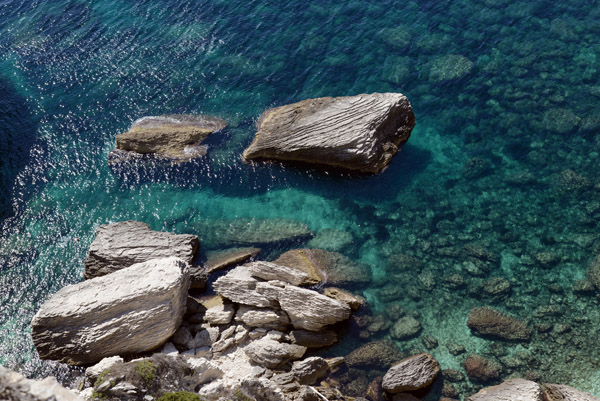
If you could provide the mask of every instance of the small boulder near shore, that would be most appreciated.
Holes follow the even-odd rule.
[[[392,394],[410,391],[414,391],[428,386],[433,383],[440,371],[440,364],[429,354],[423,353],[406,358],[390,368],[383,378],[382,386],[385,391]]]
[[[267,159],[289,162],[299,162],[325,166],[360,173],[378,173],[387,167],[393,157],[408,139],[415,124],[415,117],[408,99],[400,93],[374,93],[343,97],[326,97],[306,100],[292,104],[266,110],[258,120],[258,130],[252,143],[243,153],[244,160]]]
[[[224,129],[227,125],[225,121],[216,117],[201,115],[175,115],[149,116],[136,120],[128,131],[116,136],[116,146],[109,156],[109,164],[124,161],[130,158],[142,155],[151,155],[177,162],[183,162],[205,155],[207,148],[200,143],[211,133]]]
[[[191,263],[199,247],[199,241],[196,236],[185,234],[176,234],[154,231],[146,223],[134,221],[126,221],[111,224],[101,225],[97,230],[96,238],[92,243],[85,261],[84,277],[87,279],[102,276],[132,265],[133,264],[159,258],[174,257],[180,258],[186,262]]]
[[[541,388],[537,383],[528,380],[516,378],[508,380],[498,385],[484,388],[474,395],[469,397],[467,401],[512,401],[516,400],[525,401],[540,401],[544,400]]]
[[[180,327],[185,309],[190,280],[187,262],[177,258],[165,258],[136,264],[108,275],[64,287],[44,303],[31,322],[33,341],[41,358],[57,360],[76,365],[91,364],[99,361],[105,357],[149,351],[163,344]]]

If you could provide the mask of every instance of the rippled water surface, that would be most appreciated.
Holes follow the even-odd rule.
[[[305,223],[316,236],[308,245],[336,251],[369,266],[374,280],[353,290],[369,299],[369,313],[393,325],[399,305],[421,323],[422,331],[412,339],[396,342],[404,352],[424,351],[423,338],[432,335],[439,343],[431,351],[445,368],[461,368],[467,353],[478,353],[501,363],[504,377],[516,375],[574,385],[600,396],[599,306],[593,290],[581,291],[588,264],[600,252],[599,107],[600,8],[595,0],[507,2],[502,0],[408,1],[192,1],[152,0],[38,1],[0,0],[0,363],[31,376],[67,373],[63,367],[38,360],[30,337],[29,322],[42,302],[64,285],[81,281],[85,255],[98,225],[128,219],[146,221],[153,229],[200,235],[204,252],[232,246],[214,227],[231,227],[236,219],[266,220],[277,231],[284,224]],[[381,176],[358,177],[271,165],[244,165],[239,156],[253,138],[255,121],[264,109],[308,98],[388,91],[403,92],[413,105],[418,122],[407,145]],[[116,136],[142,116],[176,113],[204,113],[227,119],[230,127],[209,139],[207,158],[173,167],[148,163],[112,170],[106,164]],[[474,337],[464,323],[471,307],[490,305],[529,322],[535,333],[530,343],[507,343]],[[386,324],[365,340],[350,332],[338,348],[339,352],[389,336]],[[263,257],[271,258],[288,249],[307,245],[300,241],[269,246]],[[366,379],[351,371],[348,392],[359,392]],[[462,344],[467,352],[455,356],[448,352],[447,343]],[[466,382],[460,389],[465,395],[479,387]]]

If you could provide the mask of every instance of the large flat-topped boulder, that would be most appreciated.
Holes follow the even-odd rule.
[[[149,351],[163,344],[180,326],[185,309],[190,280],[187,262],[177,258],[165,258],[136,264],[108,275],[64,287],[44,303],[31,322],[33,341],[41,358],[58,360],[71,364],[91,364],[99,361],[105,357]]]
[[[382,387],[385,391],[394,394],[409,391],[414,391],[428,386],[433,383],[440,371],[440,365],[430,354],[422,353],[423,354],[414,355],[399,362],[389,369],[383,378]]]
[[[378,173],[390,163],[393,157],[408,139],[415,124],[415,117],[408,99],[404,95],[397,93],[375,93],[343,97],[326,97],[306,100],[292,104],[266,110],[258,120],[258,130],[252,143],[242,154],[245,160],[264,159],[309,163],[362,173]]]
[[[211,133],[224,129],[228,125],[225,121],[216,117],[201,115],[164,115],[160,116],[149,116],[136,120],[128,131],[116,136],[116,148],[109,156],[109,163],[121,161],[137,154],[149,154],[176,161],[186,161],[206,154],[206,147],[199,144]]]
[[[85,263],[84,278],[90,278],[102,276],[132,265],[133,264],[147,261],[153,259],[171,257],[178,257],[186,262],[191,263],[199,247],[199,242],[197,237],[193,235],[161,232],[151,230],[146,223],[133,221],[126,221],[112,224],[102,225],[98,228],[96,237],[90,247]]]
[[[540,401],[544,400],[541,388],[537,383],[528,380],[516,378],[508,380],[496,386],[487,387],[481,390],[477,393],[469,397],[467,401],[513,401],[517,400],[522,401]]]

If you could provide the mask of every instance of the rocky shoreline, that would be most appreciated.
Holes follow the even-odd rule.
[[[41,357],[89,367],[77,390],[70,392],[49,379],[37,384],[5,369],[0,372],[0,395],[9,399],[56,400],[267,400],[402,400],[437,399],[447,401],[464,398],[472,401],[513,400],[598,400],[569,386],[537,383],[523,379],[511,379],[467,397],[452,386],[454,382],[464,380],[463,372],[447,369],[426,352],[405,357],[391,342],[368,343],[347,355],[325,358],[313,353],[337,342],[340,328],[352,313],[366,307],[365,300],[331,284],[344,282],[338,278],[346,272],[335,264],[336,255],[320,250],[294,250],[272,262],[234,257],[229,265],[209,273],[206,265],[195,265],[199,244],[196,236],[155,232],[140,222],[121,222],[100,227],[88,255],[90,278],[78,284],[65,287],[44,304],[32,321],[32,335]],[[476,308],[470,313],[467,325],[479,335],[489,335],[510,340],[527,341],[531,331],[518,320],[489,308]],[[362,397],[344,395],[343,380],[350,367],[370,368],[386,372],[372,381]],[[465,361],[464,368],[468,379],[485,383],[500,376],[494,362],[472,354]],[[192,271],[202,271],[209,284],[208,292],[190,288]],[[406,322],[396,330],[410,330],[412,323]],[[256,259],[258,254],[254,250],[250,257]]]

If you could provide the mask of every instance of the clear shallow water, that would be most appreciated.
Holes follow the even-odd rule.
[[[600,250],[597,226],[600,216],[598,160],[600,116],[598,74],[600,10],[595,1],[573,1],[565,4],[462,1],[444,2],[345,2],[250,1],[238,4],[222,1],[54,1],[0,1],[0,153],[2,230],[0,240],[0,364],[37,376],[62,369],[38,360],[29,337],[29,321],[41,303],[62,286],[81,280],[85,255],[98,224],[127,219],[146,221],[153,229],[201,234],[204,250],[228,245],[205,234],[213,222],[238,218],[285,219],[305,224],[316,234],[332,229],[343,231],[351,243],[320,242],[370,266],[375,280],[367,287],[355,289],[369,299],[373,314],[385,314],[394,302],[416,315],[423,327],[422,335],[434,335],[441,345],[432,351],[445,368],[460,367],[466,355],[450,356],[445,344],[452,341],[504,363],[504,376],[529,374],[577,386],[600,396],[597,339],[600,323],[596,298],[572,293],[573,284],[584,276],[589,262]],[[348,95],[396,90],[409,96],[418,120],[409,143],[383,175],[357,178],[277,166],[246,166],[238,157],[254,135],[254,122],[263,109],[312,97]],[[210,139],[208,158],[189,165],[171,168],[150,165],[112,172],[105,163],[116,136],[139,117],[167,113],[201,113],[221,116],[231,127]],[[569,324],[570,330],[557,335],[555,325],[548,334],[536,331],[532,342],[524,346],[479,339],[470,334],[464,323],[471,307],[490,304],[535,324]],[[496,276],[510,281],[510,294],[498,297],[486,295],[481,286]],[[397,343],[404,351],[422,350],[421,338]],[[467,249],[475,244],[495,256],[484,262]],[[456,289],[447,279],[457,273],[465,283]],[[546,314],[538,308],[554,304],[561,313]],[[300,242],[268,250],[271,257]],[[422,262],[405,264],[403,254]],[[548,253],[553,262],[544,264],[542,252]],[[347,349],[359,342],[348,338]]]

